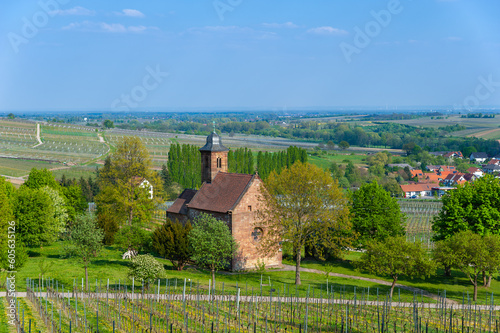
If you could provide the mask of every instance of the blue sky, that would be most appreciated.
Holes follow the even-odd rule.
[[[25,0],[4,2],[0,14],[0,111],[23,110],[136,110],[190,108],[214,109],[221,108],[280,108],[381,106],[391,108],[407,106],[436,106],[473,107],[500,104],[500,2],[496,0],[352,0],[274,1],[254,0],[134,1]]]

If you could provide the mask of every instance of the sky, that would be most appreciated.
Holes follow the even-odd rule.
[[[0,111],[131,111],[198,109],[266,109],[375,107],[391,109],[421,106],[445,106],[467,110],[500,104],[500,1],[494,0],[189,0],[108,1],[84,0],[2,1],[0,13]]]

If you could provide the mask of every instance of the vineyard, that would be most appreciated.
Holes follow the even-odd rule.
[[[493,293],[485,305],[476,305],[465,294],[461,304],[447,300],[445,292],[432,303],[417,293],[403,300],[396,294],[393,299],[365,287],[349,293],[341,286],[325,284],[316,289],[308,285],[305,292],[297,292],[295,285],[278,284],[274,285],[261,284],[259,290],[249,290],[247,286],[217,284],[214,288],[210,280],[208,286],[186,280],[168,279],[157,280],[149,286],[131,281],[133,285],[98,281],[85,293],[76,281],[69,288],[53,280],[40,281],[27,279],[26,298],[16,297],[16,323],[18,332],[119,332],[296,332],[498,332],[499,307],[494,307]]]
[[[406,231],[406,236],[409,241],[420,241],[430,247],[432,247],[432,223],[433,219],[440,211],[442,207],[442,203],[439,201],[423,200],[422,201],[416,200],[398,200],[402,212],[407,216]]]
[[[72,164],[84,163],[102,156],[108,152],[109,148],[100,140],[98,135],[94,129],[81,126],[73,126],[57,124],[44,124],[40,126],[40,143],[37,138],[37,124],[33,122],[11,121],[0,121],[0,146],[2,153],[2,157],[6,157],[50,162]]]

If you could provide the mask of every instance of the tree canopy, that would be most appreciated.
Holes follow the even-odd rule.
[[[353,228],[359,236],[358,240],[361,246],[372,240],[381,241],[390,236],[397,236],[404,235],[404,221],[405,217],[401,210],[396,198],[392,198],[389,193],[375,181],[369,184],[365,184],[359,189],[353,193],[352,198]]]
[[[189,221],[184,224],[180,223],[177,219],[175,222],[167,218],[166,222],[154,230],[153,237],[153,246],[158,253],[163,257],[170,260],[175,268],[180,271],[181,271],[187,262],[191,259],[192,253],[192,247],[189,242],[188,235],[192,229],[192,225]]]
[[[434,258],[440,264],[458,269],[464,273],[474,287],[474,301],[477,300],[478,279],[480,274],[483,274],[485,287],[489,286],[492,276],[497,274],[500,267],[500,236],[496,235],[481,236],[470,230],[459,232],[444,240],[437,242],[434,251]]]
[[[420,242],[413,243],[407,242],[405,238],[401,237],[388,237],[384,240],[379,242],[371,242],[367,244],[366,251],[362,255],[360,260],[355,264],[359,269],[368,271],[375,274],[385,276],[390,276],[393,280],[390,292],[390,297],[392,298],[394,288],[397,281],[400,276],[424,278],[431,275],[435,271],[434,263],[428,255],[425,249]]]
[[[71,230],[69,241],[71,245],[69,252],[79,257],[83,264],[85,269],[86,288],[88,291],[88,266],[93,258],[98,256],[102,248],[102,242],[104,235],[102,230],[98,227],[96,219],[94,215],[87,213],[87,214],[78,216]]]
[[[435,240],[441,240],[446,239],[461,231],[465,231],[469,230],[480,235],[496,234],[500,234],[500,184],[499,179],[487,175],[471,183],[467,183],[450,192],[442,198],[443,207],[439,214],[435,219],[432,228],[435,233]]]
[[[212,274],[213,281],[215,281],[215,272],[228,267],[238,247],[226,223],[210,215],[202,213],[194,221],[193,229],[189,232],[188,237],[189,241],[192,246],[193,259],[197,265],[210,269]]]
[[[296,255],[296,284],[300,284],[300,268],[301,252],[304,246],[312,248],[321,258],[325,249],[335,252],[339,252],[343,249],[351,245],[351,222],[349,208],[349,200],[328,173],[313,165],[306,163],[297,162],[284,170],[279,174],[273,172],[268,178],[262,191],[262,198],[263,208],[259,211],[260,219],[255,226],[262,228],[264,232],[259,247],[260,251],[266,255],[275,253],[279,250],[281,242],[285,240],[290,243]]]
[[[136,221],[141,222],[148,221],[152,218],[151,213],[161,200],[162,183],[157,173],[151,170],[152,165],[149,154],[140,139],[136,137],[126,137],[118,143],[115,152],[107,159],[103,168],[99,170],[99,183],[101,191],[96,198],[99,210],[99,214],[110,214],[121,224],[125,222],[129,225]],[[144,183],[146,179],[153,187],[153,199],[150,198],[149,185]]]

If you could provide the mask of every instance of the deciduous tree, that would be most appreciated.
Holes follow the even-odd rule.
[[[500,234],[500,184],[499,179],[487,175],[471,183],[467,183],[453,191],[442,197],[443,206],[439,214],[434,220],[432,228],[435,234],[435,240],[441,240],[452,237],[456,233],[469,230],[482,236],[489,234]]]
[[[161,278],[165,273],[163,265],[159,262],[152,256],[149,254],[144,255],[139,255],[135,257],[131,260],[131,264],[129,273],[129,277],[132,278],[132,277],[138,280],[142,280],[146,288],[148,288],[151,281],[153,281],[158,278]]]
[[[436,261],[446,267],[452,267],[458,269],[464,273],[474,287],[474,293],[473,300],[477,301],[477,296],[478,282],[480,274],[484,274],[484,283],[487,287],[492,275],[497,274],[500,267],[500,254],[497,252],[500,247],[500,241],[499,236],[495,235],[482,237],[470,230],[457,233],[447,239],[437,242],[434,252],[434,257]],[[488,272],[489,278],[485,277]]]
[[[435,268],[433,261],[427,254],[426,250],[420,242],[413,243],[407,242],[404,237],[387,237],[384,241],[367,243],[366,252],[363,253],[361,259],[356,263],[357,269],[365,270],[378,275],[389,276],[393,279],[390,292],[390,297],[392,298],[394,287],[399,277],[404,276],[412,278],[414,277],[423,278],[430,276],[434,272]]]
[[[157,173],[151,170],[152,165],[148,152],[138,137],[125,137],[122,141],[117,144],[116,150],[106,162],[104,167],[99,172],[99,182],[101,190],[96,199],[99,209],[99,213],[106,211],[107,214],[113,214],[118,223],[126,222],[130,226],[135,219],[142,222],[148,221],[152,218],[151,213],[155,208],[157,204],[161,202],[161,196],[157,195],[161,193],[162,183]],[[153,186],[154,194],[152,200],[150,197],[149,186],[142,183],[145,179]]]
[[[96,219],[94,215],[87,213],[88,214],[78,216],[71,230],[69,241],[71,245],[67,251],[79,257],[83,264],[85,269],[86,289],[89,290],[88,279],[88,265],[90,264],[92,259],[98,256],[102,248],[102,242],[104,235],[103,231],[98,227]]]
[[[232,259],[236,252],[238,247],[226,223],[210,215],[202,213],[194,221],[193,229],[189,232],[188,237],[189,241],[192,246],[193,259],[197,265],[210,269],[212,274],[213,281],[215,281],[215,275],[216,271],[226,268],[230,264]]]
[[[300,284],[300,273],[301,251],[306,246],[314,250],[318,256],[322,257],[323,251],[338,252],[351,245],[351,223],[348,198],[344,195],[337,182],[333,180],[327,172],[311,164],[297,162],[288,168],[283,170],[279,175],[273,172],[266,181],[261,198],[263,208],[259,210],[260,219],[255,226],[262,228],[264,232],[259,247],[264,256],[274,253],[279,250],[281,241],[285,241],[290,243],[296,256],[296,284]]]
[[[382,241],[390,236],[396,236],[405,235],[404,224],[405,218],[396,199],[391,197],[389,193],[376,182],[365,184],[359,189],[353,193],[352,198],[353,228],[359,234],[359,245],[362,246],[366,244],[371,240]]]

